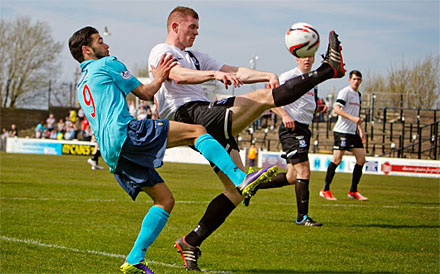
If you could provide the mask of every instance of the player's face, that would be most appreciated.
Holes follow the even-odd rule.
[[[187,48],[192,46],[198,34],[198,27],[199,29],[198,19],[196,19],[191,16],[184,16],[178,26],[178,39],[180,43],[181,47]]]
[[[300,72],[306,73],[311,71],[313,63],[314,63],[314,56],[309,57],[297,58],[296,57],[297,64],[298,62],[298,68],[302,71]]]
[[[357,91],[362,81],[362,78],[353,74],[352,77],[349,78],[349,82],[350,86],[353,90]]]
[[[92,43],[91,47],[92,53],[96,58],[97,59],[103,58],[104,57],[109,56],[109,46],[105,43],[104,42],[102,37],[97,33],[93,34],[92,33],[91,39],[92,37]]]

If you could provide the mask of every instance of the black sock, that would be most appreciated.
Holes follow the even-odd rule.
[[[331,162],[328,167],[326,175],[325,182],[323,189],[325,191],[331,190],[330,189],[330,185],[332,181],[335,174],[335,171],[338,165],[334,164],[336,163]]]
[[[286,177],[286,173],[279,173],[275,175],[269,182],[261,184],[257,186],[257,190],[258,189],[279,188],[290,184],[288,182]]]
[[[317,70],[298,76],[287,81],[282,85],[272,90],[273,99],[276,106],[283,106],[292,103],[298,99],[318,84],[328,79],[332,78],[334,73],[332,68],[328,64],[324,63]]]
[[[193,246],[200,246],[202,242],[220,226],[235,208],[235,205],[222,193],[211,201],[204,215],[199,222],[195,229],[188,234],[185,238],[187,243]]]
[[[351,187],[350,192],[356,192],[357,190],[357,186],[359,182],[362,175],[362,170],[363,166],[357,164],[356,163],[353,171],[352,182],[352,183]]]
[[[298,215],[297,220],[302,220],[303,216],[308,214],[309,200],[309,180],[305,179],[297,179],[296,181],[295,188],[297,204],[298,211]]]
[[[100,150],[96,150],[98,151],[93,155],[92,160],[94,160],[98,165],[98,161],[100,154],[101,156]]]

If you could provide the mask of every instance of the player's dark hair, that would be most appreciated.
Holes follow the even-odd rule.
[[[82,46],[91,46],[92,41],[91,36],[96,33],[100,33],[96,29],[90,26],[87,26],[77,31],[70,37],[69,42],[69,48],[72,55],[74,59],[81,63],[84,61],[84,57],[82,53]]]
[[[357,70],[354,70],[349,73],[349,78],[352,78],[353,75],[357,76],[361,78],[362,78],[362,76],[361,72]]]
[[[175,19],[177,15],[184,16],[188,16],[188,15],[194,18],[195,19],[199,19],[198,13],[194,10],[191,8],[182,6],[178,6],[171,11],[168,17],[167,23],[167,27],[169,27],[171,24],[174,19],[175,21]]]

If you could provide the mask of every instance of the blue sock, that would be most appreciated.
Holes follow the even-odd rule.
[[[236,186],[242,183],[246,175],[244,172],[239,169],[232,160],[229,155],[223,147],[211,135],[207,134],[203,134],[196,139],[195,147],[206,159],[214,164],[224,173],[225,173],[234,184]]]
[[[152,206],[149,211],[144,218],[138,237],[131,251],[127,257],[128,263],[132,264],[136,264],[143,260],[145,256],[146,251],[149,247],[154,241],[160,233],[167,222],[169,215],[166,211],[161,208],[157,206]]]

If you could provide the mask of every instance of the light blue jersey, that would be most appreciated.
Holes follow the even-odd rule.
[[[134,119],[129,113],[126,97],[129,93],[141,84],[136,78],[132,76],[123,63],[119,62],[116,57],[110,56],[95,60],[88,60],[81,63],[82,76],[77,86],[77,94],[79,102],[84,112],[95,135],[97,141],[100,148],[102,157],[110,167],[110,172],[114,173],[119,157],[122,148],[127,137],[127,125]]]

